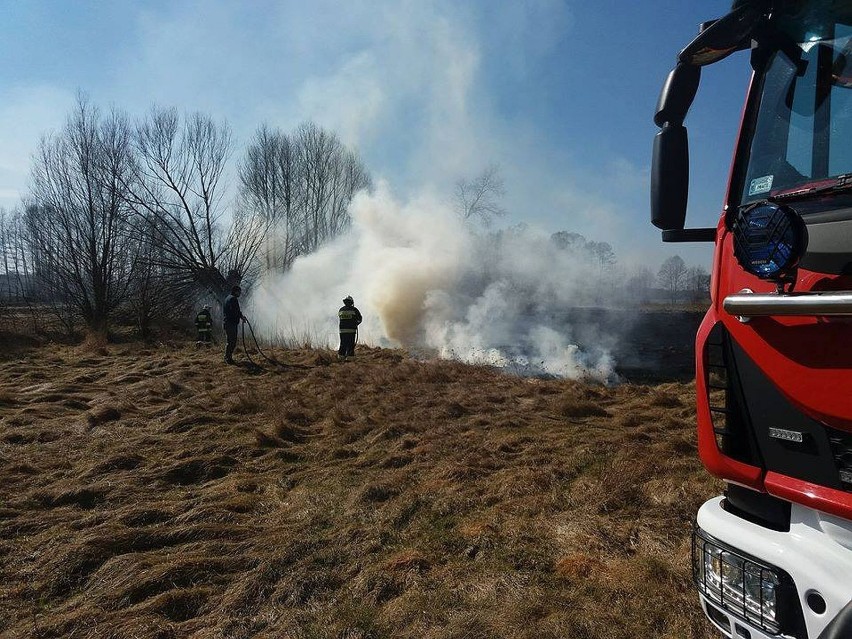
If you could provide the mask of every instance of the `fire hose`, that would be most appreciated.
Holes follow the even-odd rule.
[[[251,324],[248,320],[244,319],[242,323],[241,332],[241,337],[243,350],[251,366],[257,369],[263,369],[258,363],[254,361],[249,353],[246,343],[245,334],[245,327],[248,325],[251,338],[257,351],[263,359],[273,366],[286,367],[286,365],[266,355],[261,348],[256,337]],[[358,327],[355,328],[355,343],[358,344],[359,334]]]
[[[244,319],[242,323],[242,329],[241,334],[243,350],[247,358],[252,366],[259,369],[263,368],[252,359],[246,346],[245,331],[246,324],[248,325],[251,338],[257,351],[263,359],[264,359],[270,364],[274,366],[284,367],[285,365],[266,355],[260,347],[250,322]]]

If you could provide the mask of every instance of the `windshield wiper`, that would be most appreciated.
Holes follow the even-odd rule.
[[[785,201],[804,200],[823,195],[827,193],[833,193],[845,191],[852,189],[852,173],[839,175],[834,181],[827,184],[821,184],[817,186],[803,186],[794,190],[767,197],[767,200],[772,202]]]

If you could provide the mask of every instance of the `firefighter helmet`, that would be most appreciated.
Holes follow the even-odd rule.
[[[354,304],[354,300],[353,300],[352,296],[348,296],[343,299],[344,306],[345,305],[350,305]]]

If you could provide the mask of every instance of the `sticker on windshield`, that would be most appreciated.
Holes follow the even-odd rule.
[[[748,194],[749,196],[768,192],[771,190],[773,181],[773,174],[759,178],[753,179],[750,184]]]

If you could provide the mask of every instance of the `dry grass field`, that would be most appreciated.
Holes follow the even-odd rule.
[[[493,370],[443,361],[417,362],[396,351],[362,349],[357,360],[341,363],[328,351],[276,351],[283,367],[261,371],[221,365],[221,353],[182,346],[87,343],[79,346],[52,345],[5,351],[0,368],[0,637],[231,638],[444,638],[693,639],[714,637],[701,617],[689,575],[689,538],[694,514],[701,502],[721,489],[702,469],[696,455],[692,384],[604,387],[569,381],[514,378]]]

